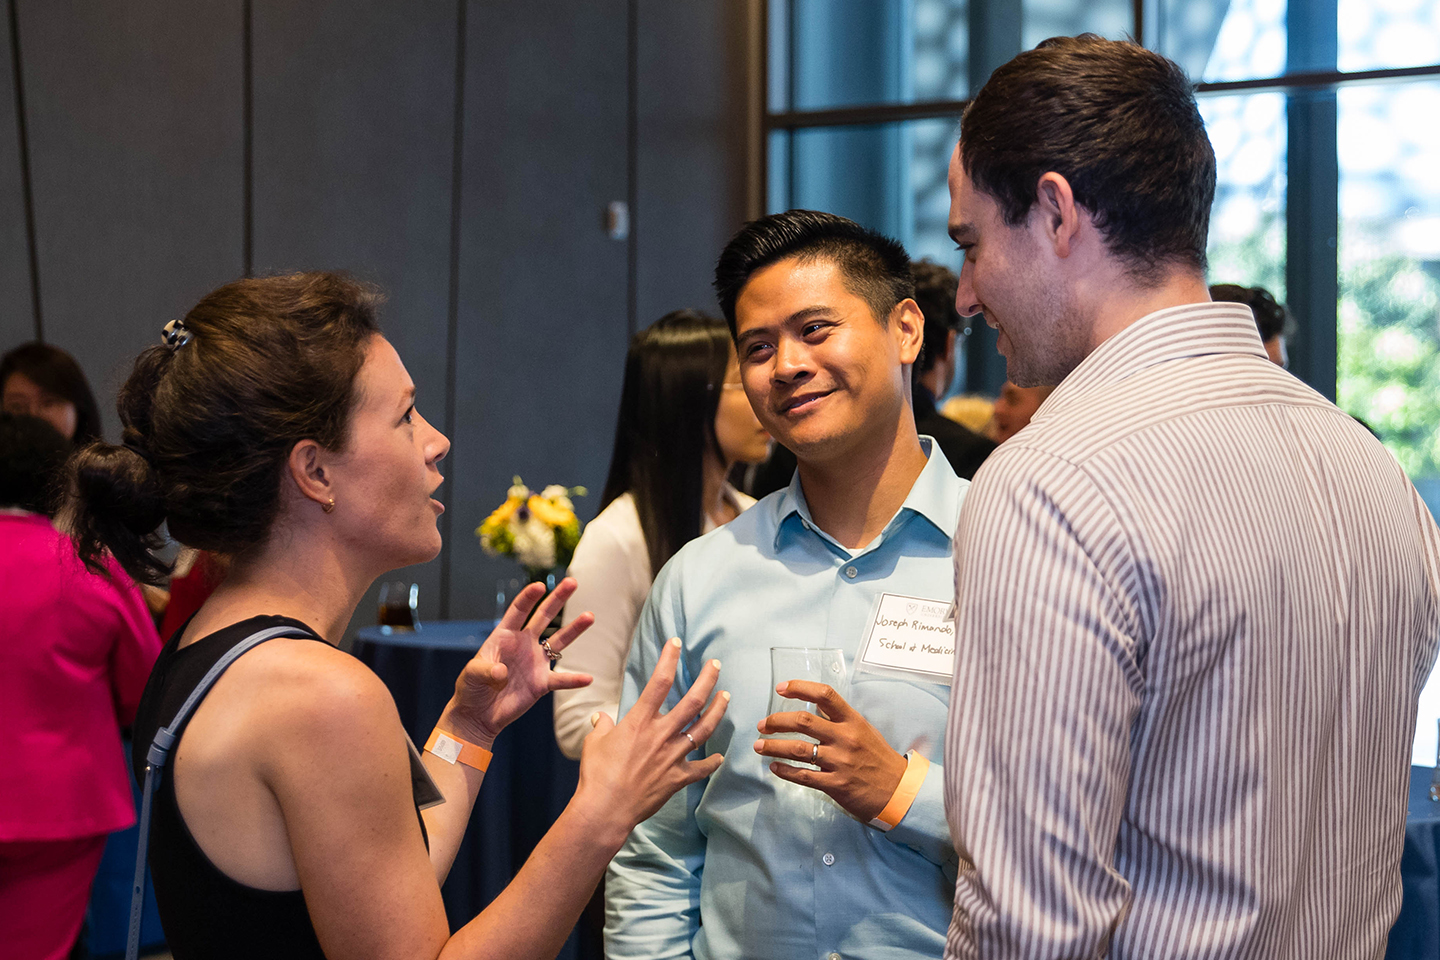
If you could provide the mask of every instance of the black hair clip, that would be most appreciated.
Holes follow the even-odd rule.
[[[187,344],[192,339],[192,334],[185,326],[182,320],[175,319],[168,322],[163,328],[161,338],[165,345],[173,351]]]

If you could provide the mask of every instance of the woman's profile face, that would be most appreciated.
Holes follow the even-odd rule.
[[[6,413],[36,417],[50,423],[68,440],[73,440],[76,431],[78,414],[74,403],[47,391],[21,372],[14,372],[9,375],[0,391],[0,405]]]
[[[756,463],[764,461],[769,453],[770,436],[761,425],[752,408],[741,382],[737,360],[732,350],[727,366],[714,425],[716,439],[726,465],[737,462]]]
[[[442,544],[436,521],[445,508],[433,495],[443,480],[437,465],[451,447],[447,438],[426,421],[415,407],[416,388],[393,346],[379,335],[370,338],[356,383],[356,396],[345,449],[331,464],[335,506],[327,518],[361,555],[373,555],[377,565],[387,569],[427,561],[437,555]]]

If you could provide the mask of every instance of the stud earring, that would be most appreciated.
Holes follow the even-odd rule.
[[[335,501],[333,497],[329,498],[328,502],[322,505],[322,510],[327,514],[332,513],[335,507]]]

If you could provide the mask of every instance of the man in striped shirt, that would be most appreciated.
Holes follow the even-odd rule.
[[[1440,642],[1440,531],[1394,459],[1351,418],[1268,360],[1247,307],[1209,302],[1204,255],[1216,163],[1187,80],[1176,65],[1137,46],[1086,37],[1051,40],[998,69],[967,110],[950,172],[950,233],[966,254],[956,305],[996,326],[1011,381],[1057,387],[1028,426],[986,460],[964,504],[956,536],[956,660],[945,753],[947,814],[961,863],[946,957],[1378,958],[1402,898],[1399,872],[1416,701]]]

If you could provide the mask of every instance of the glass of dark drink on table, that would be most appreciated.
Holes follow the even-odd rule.
[[[418,584],[401,582],[388,582],[381,586],[379,597],[377,621],[378,625],[394,630],[414,630],[420,625],[417,616],[418,596]]]

